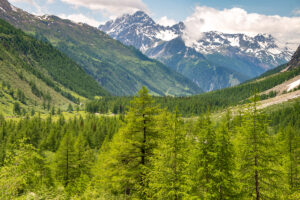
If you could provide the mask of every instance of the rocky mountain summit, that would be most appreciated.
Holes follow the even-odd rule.
[[[197,40],[192,40],[187,36],[184,23],[180,22],[172,26],[163,26],[157,23],[148,15],[141,10],[131,15],[127,14],[114,20],[109,21],[105,24],[100,26],[99,29],[105,32],[115,39],[119,40],[126,45],[133,46],[152,58],[159,60],[171,68],[176,70],[192,80],[200,87],[206,91],[208,91],[235,85],[246,80],[257,76],[266,71],[289,61],[292,55],[292,51],[286,46],[275,39],[272,35],[264,34],[259,34],[255,36],[249,36],[241,33],[231,34],[212,31],[202,33],[202,37]]]

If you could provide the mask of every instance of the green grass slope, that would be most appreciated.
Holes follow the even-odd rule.
[[[54,16],[37,17],[27,13],[19,9],[11,9],[9,3],[1,6],[6,11],[0,10],[0,17],[28,33],[29,33],[42,40],[46,40],[66,54],[80,65],[84,67],[85,71],[94,77],[102,86],[113,94],[118,95],[134,95],[143,85],[147,87],[153,95],[173,95],[180,96],[201,93],[201,89],[188,79],[157,61],[150,59],[134,48],[128,47],[113,39],[104,33],[95,28],[86,25],[74,23],[68,20],[63,20]],[[3,0],[2,4],[7,1]]]
[[[0,103],[0,112],[12,114],[12,106],[16,101],[24,108],[28,110],[47,104],[58,106],[64,105],[73,102],[78,103],[80,99],[89,98],[96,96],[105,96],[110,94],[98,85],[99,84],[90,76],[86,74],[82,68],[66,56],[47,43],[39,41],[19,30],[2,20],[0,20]]]

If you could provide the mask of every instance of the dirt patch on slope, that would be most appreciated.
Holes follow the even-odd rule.
[[[291,100],[296,98],[300,98],[300,90],[298,90],[296,91],[284,94],[279,95],[273,98],[268,99],[260,101],[259,104],[261,104],[257,107],[260,109],[276,104],[277,104]],[[288,80],[287,82],[289,82]]]

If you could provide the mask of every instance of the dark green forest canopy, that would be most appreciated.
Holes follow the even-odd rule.
[[[208,113],[199,116],[198,120],[183,121],[178,110],[170,112],[157,106],[157,101],[147,93],[147,89],[143,88],[131,102],[126,114],[115,117],[102,117],[92,114],[84,118],[78,116],[66,121],[62,115],[51,115],[45,120],[38,117],[31,118],[27,117],[18,121],[6,120],[0,115],[0,191],[1,198],[20,199],[28,198],[32,195],[44,199],[70,199],[74,198],[87,199],[211,199],[251,199],[263,196],[272,199],[297,199],[299,195],[299,181],[300,125],[300,101],[263,111],[256,109],[257,98],[252,98],[246,109],[234,117],[229,111],[216,122]]]
[[[106,96],[110,94],[100,87],[101,86],[78,65],[65,55],[54,48],[49,43],[37,40],[32,37],[27,35],[20,30],[15,28],[0,18],[0,40],[1,48],[3,48],[10,53],[12,57],[19,58],[11,62],[21,62],[20,65],[23,66],[23,69],[31,72],[38,78],[43,80],[48,85],[58,91],[63,92],[55,83],[56,82],[84,97],[92,98],[95,96]],[[11,58],[0,58],[3,59],[13,59]],[[43,70],[47,71],[46,75]],[[71,94],[63,94],[65,96]]]

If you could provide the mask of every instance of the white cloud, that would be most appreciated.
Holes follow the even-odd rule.
[[[112,18],[119,16],[126,13],[132,13],[137,11],[138,10],[142,10],[146,12],[149,12],[147,7],[146,6],[142,1],[143,0],[61,0],[61,1],[77,7],[85,7],[92,10],[98,10],[103,12],[103,14]]]
[[[27,3],[32,5],[36,10],[33,14],[37,15],[41,15],[45,14],[45,13],[40,5],[38,5],[38,3],[34,0],[10,0],[10,2],[15,3],[19,3],[19,2],[23,3]]]
[[[300,8],[298,9],[294,9],[292,13],[297,16],[300,16]]]
[[[33,4],[34,1],[32,0],[8,0],[11,2],[24,2],[28,3]]]
[[[157,19],[157,23],[163,26],[171,26],[177,23],[176,22],[176,21],[172,19],[170,19],[166,16],[161,17],[158,21]]]
[[[218,31],[228,33],[242,33],[247,34],[252,36],[261,33],[265,33],[270,34],[282,41],[292,43],[294,44],[289,47],[295,49],[299,45],[300,41],[300,17],[283,17],[276,15],[271,16],[263,15],[255,13],[248,13],[244,10],[240,8],[235,8],[229,9],[219,10],[209,7],[201,6],[197,6],[193,14],[185,20],[186,29],[184,38],[187,42],[191,42],[197,40],[201,38],[201,33],[208,31]]]
[[[63,14],[61,14],[57,16],[59,16],[59,17],[64,19],[68,19],[75,22],[79,23],[80,22],[88,24],[92,26],[97,27],[102,23],[92,18],[90,18],[82,14],[73,14],[69,15]]]

